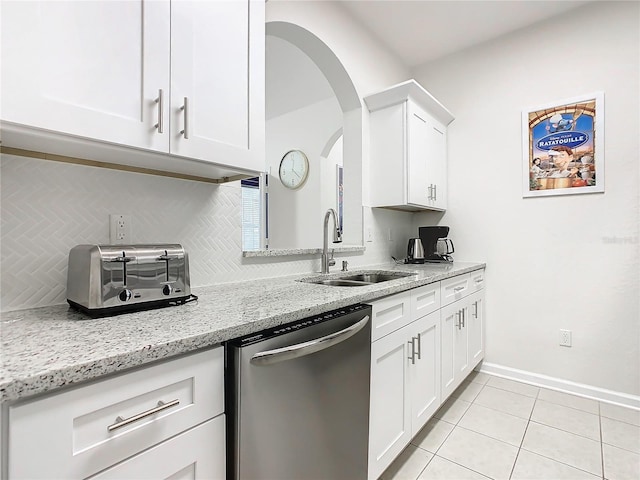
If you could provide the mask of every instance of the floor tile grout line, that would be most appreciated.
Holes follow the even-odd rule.
[[[577,436],[584,439],[589,440],[596,443],[602,443],[601,441],[590,437],[566,430],[557,426],[551,425],[546,424],[536,420],[531,420],[531,422],[540,425],[572,435]]]
[[[601,443],[601,439],[595,439],[582,434],[573,432],[560,427],[556,425],[551,425],[538,420],[531,420],[531,422],[536,424],[545,426],[551,428],[580,437],[585,439],[592,440],[590,441]]]
[[[520,442],[520,446],[518,448],[510,474],[508,479],[511,479],[515,470],[516,465],[523,445],[526,434],[530,424],[534,409],[538,400],[540,390],[539,388],[534,399],[534,403],[531,409],[527,423]]]
[[[597,478],[598,477],[602,478],[602,476],[592,472],[585,469],[548,456],[538,452],[530,450],[526,448],[520,448],[523,450],[534,455],[536,455],[552,461],[572,468],[581,472],[587,473]]]
[[[440,458],[459,466],[467,470],[471,471],[484,477],[488,479],[494,480],[490,477],[469,467],[447,458],[442,456],[437,456]],[[432,459],[436,457],[435,453]]]
[[[543,454],[527,449],[523,447],[525,435],[530,423],[535,423],[541,425],[547,426],[547,425],[539,423],[530,419],[527,425],[521,444],[518,454],[519,455],[521,449],[527,452],[547,459],[555,462],[589,474],[597,477],[598,475],[594,473],[584,469],[559,460],[555,458],[549,457]],[[571,433],[555,427],[550,426],[550,428],[553,428],[557,430],[563,431],[567,433]],[[535,408],[535,402],[532,410],[531,417]],[[537,403],[538,398],[536,398]],[[540,399],[542,401],[546,401],[541,399]]]

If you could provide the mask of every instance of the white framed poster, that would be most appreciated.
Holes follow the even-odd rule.
[[[522,112],[523,174],[523,197],[531,197],[604,192],[604,92],[597,92],[526,109]]]

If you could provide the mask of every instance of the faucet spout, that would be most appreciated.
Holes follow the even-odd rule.
[[[323,229],[323,247],[321,273],[325,274],[329,272],[329,267],[335,264],[335,259],[333,257],[329,258],[328,249],[328,226],[329,218],[332,217],[334,229],[333,236],[333,243],[339,243],[342,241],[342,237],[337,219],[337,215],[334,209],[331,208],[327,210],[324,218]]]

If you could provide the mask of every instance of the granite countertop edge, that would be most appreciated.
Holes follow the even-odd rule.
[[[363,287],[341,288],[304,282],[321,276],[317,274],[298,275],[216,285],[194,288],[192,292],[199,296],[198,302],[178,306],[95,319],[69,308],[66,304],[3,313],[0,325],[1,356],[0,385],[0,402],[13,402],[167,359],[217,346],[226,341],[265,329],[354,304],[368,301],[485,268],[485,263],[455,263],[451,264],[389,265],[351,271],[353,275],[361,271],[397,271],[411,273],[408,277]],[[340,277],[345,272],[335,272],[322,278]]]

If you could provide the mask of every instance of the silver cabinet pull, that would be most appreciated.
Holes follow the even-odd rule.
[[[437,201],[437,184],[434,184],[433,187],[433,200],[436,201]]]
[[[158,94],[158,98],[156,98],[154,102],[158,104],[158,120],[155,126],[159,133],[164,133],[163,122],[163,110],[164,106],[163,99],[163,90],[159,88]]]
[[[457,326],[460,331],[462,327],[461,324],[461,313],[459,310],[455,315],[457,316],[458,322],[454,325]]]
[[[479,284],[483,283],[483,278],[479,278],[475,280],[476,285],[477,284]]]
[[[459,292],[465,289],[465,287],[463,286],[457,286],[459,287],[454,287],[454,289],[453,289],[455,293]]]
[[[461,319],[462,327],[465,327],[465,311],[464,307],[461,311]]]
[[[475,301],[474,304],[475,310],[474,314],[474,318],[478,319],[478,301]]]
[[[188,99],[189,98],[185,97],[184,98],[183,106],[179,109],[183,111],[184,127],[180,132],[184,137],[186,139],[190,138],[189,137],[188,121]]]
[[[428,200],[432,200],[433,198],[433,194],[432,192],[433,186],[431,183],[428,188]]]
[[[417,356],[420,361],[421,357],[421,335],[419,332],[418,335],[416,339],[418,345]]]
[[[267,365],[293,359],[323,350],[346,340],[357,333],[366,325],[370,317],[366,315],[358,322],[344,329],[316,339],[285,347],[257,353],[251,357],[250,362],[255,365]]]
[[[414,340],[415,342],[415,337],[411,337],[413,338],[411,340],[407,342],[410,346],[411,344],[411,356],[410,356],[406,358],[410,359],[412,364],[415,364],[415,345]]]
[[[120,416],[117,417],[114,424],[108,426],[107,429],[110,432],[123,427],[137,421],[172,407],[179,405],[179,401],[180,400],[176,399],[166,403],[159,401],[156,407],[146,411],[125,419]]]

